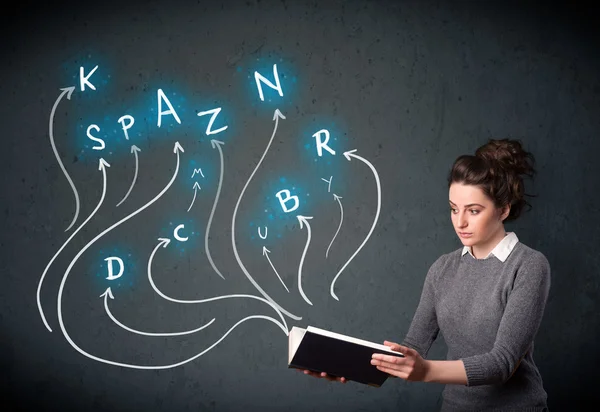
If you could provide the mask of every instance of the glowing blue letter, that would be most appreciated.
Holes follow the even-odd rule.
[[[161,127],[161,119],[163,115],[172,114],[177,122],[181,125],[181,122],[178,116],[170,102],[162,90],[163,89],[158,89],[157,93],[158,97],[158,127]],[[161,102],[163,99],[169,108],[170,109],[164,112],[162,111]]]
[[[84,68],[80,66],[80,87],[83,92],[85,88],[85,84],[87,84],[92,90],[96,90],[96,89],[93,84],[91,84],[88,80],[98,67],[97,64],[87,76],[84,76]]]
[[[116,279],[122,276],[124,268],[123,261],[118,257],[109,257],[105,259],[104,260],[108,262],[108,277],[105,279],[112,280]],[[113,260],[117,260],[119,262],[120,268],[119,272],[116,276],[114,275],[113,274],[113,269],[112,262]]]
[[[278,91],[280,96],[284,96],[282,90],[279,80],[276,64],[274,64],[273,69],[276,85],[271,82],[256,71],[255,72],[255,79],[259,93],[261,101],[264,101],[264,98],[262,88],[260,82],[261,81],[270,87]]]
[[[225,126],[221,128],[211,132],[211,128],[216,117],[219,113],[221,111],[221,107],[202,112],[200,112],[196,115],[201,116],[208,114],[213,113],[213,114],[209,122],[206,132],[207,135],[219,133],[225,130],[229,126]]]
[[[329,131],[325,129],[323,129],[313,134],[313,137],[315,137],[317,146],[318,156],[321,157],[322,155],[322,148],[324,148],[328,151],[333,155],[335,155],[335,151],[333,150],[328,146],[327,145],[328,140],[329,142],[330,135]],[[325,139],[323,142],[320,137],[323,133],[325,135]]]
[[[268,227],[265,226],[265,234],[264,236],[262,235],[260,227],[256,228],[258,229],[258,234],[260,238],[264,240],[265,239],[267,238],[268,234]]]
[[[182,237],[179,235],[179,231],[185,227],[183,226],[185,225],[181,224],[177,226],[174,231],[173,234],[176,239],[181,242],[184,242],[188,240],[188,237]]]
[[[91,124],[87,129],[87,135],[90,139],[100,143],[100,147],[93,146],[92,149],[97,150],[101,150],[105,148],[105,144],[103,140],[99,138],[92,136],[90,132],[90,129],[95,129],[96,131],[100,131],[100,127],[94,124]]]
[[[119,124],[120,123],[121,123],[124,133],[126,140],[129,140],[128,134],[127,130],[131,128],[135,122],[134,118],[130,115],[125,115],[118,119]],[[127,125],[125,124],[125,120],[129,121]]]
[[[197,174],[200,174],[203,178],[206,176],[204,176],[201,168],[194,168],[193,174],[192,174],[191,178],[195,178],[193,177]]]
[[[332,177],[331,175],[330,180],[326,180],[326,179],[322,178],[320,179],[328,183],[328,194],[330,191],[330,189],[333,176]]]
[[[299,201],[297,196],[290,196],[290,191],[285,189],[280,191],[276,194],[276,195],[279,199],[281,205],[284,211],[287,213],[291,212],[297,209],[299,205]],[[288,209],[285,204],[287,202],[291,200],[293,200],[295,204],[294,205],[291,209]],[[282,198],[281,193],[285,193],[285,199]]]

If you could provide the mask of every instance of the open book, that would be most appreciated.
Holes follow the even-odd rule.
[[[380,387],[390,375],[378,369],[371,362],[372,353],[383,353],[389,355],[404,357],[402,353],[394,351],[384,345],[309,326],[305,329],[293,327],[289,334],[288,343],[288,367],[293,368],[310,370],[316,372],[325,372],[330,375],[373,386]]]

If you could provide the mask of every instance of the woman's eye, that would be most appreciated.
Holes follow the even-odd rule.
[[[475,209],[471,209],[469,210],[473,216],[474,215],[475,215],[479,213],[479,210]],[[450,208],[450,211],[454,214],[457,209],[454,208]]]

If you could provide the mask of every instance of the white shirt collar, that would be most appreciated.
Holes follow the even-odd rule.
[[[505,261],[519,240],[514,232],[508,232],[506,235],[494,248],[484,259],[487,259],[492,253],[496,257],[503,262]],[[472,253],[470,246],[464,246],[462,252],[461,256],[464,256],[467,252],[475,258]]]

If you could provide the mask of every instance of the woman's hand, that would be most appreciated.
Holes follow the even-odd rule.
[[[378,369],[391,375],[409,381],[424,381],[426,375],[428,371],[429,367],[428,361],[422,358],[416,350],[390,341],[384,341],[384,345],[395,351],[403,353],[405,357],[404,358],[396,356],[376,353],[372,355],[371,364],[377,366]]]
[[[342,383],[346,383],[348,381],[346,378],[342,377],[337,377],[330,375],[324,372],[319,373],[308,370],[303,370],[304,374],[312,376],[318,378],[323,378],[330,381],[337,381]]]

